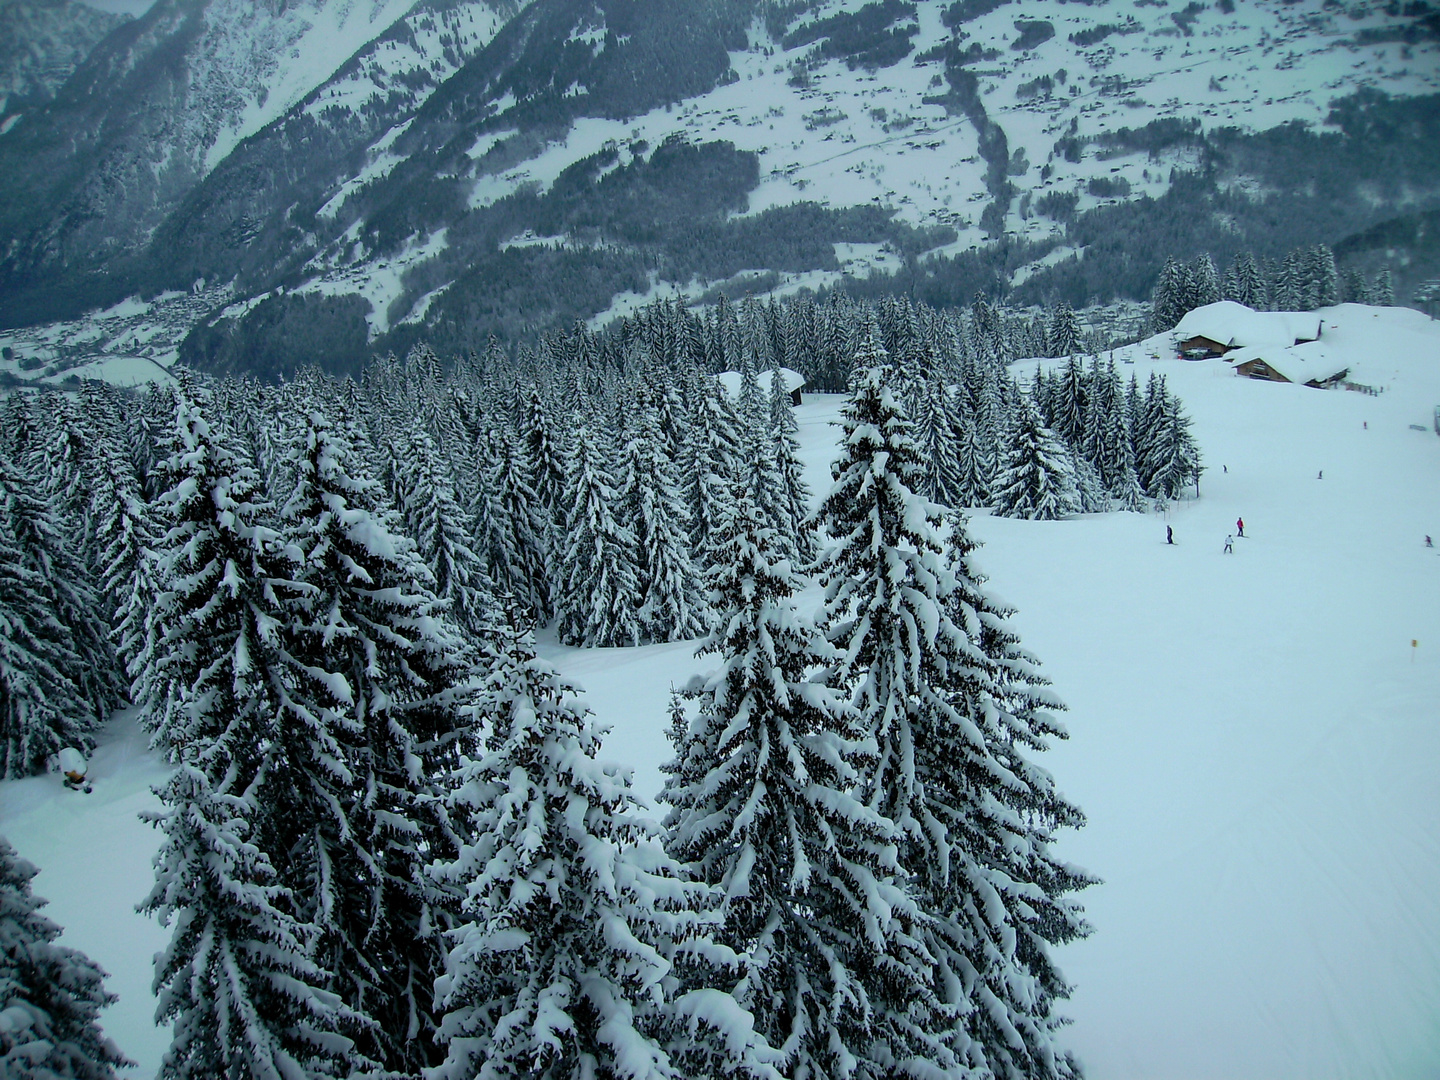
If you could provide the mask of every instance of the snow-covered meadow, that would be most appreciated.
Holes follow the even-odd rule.
[[[1177,361],[1164,338],[1115,352],[1123,374],[1162,371],[1188,408],[1206,463],[1201,497],[1161,516],[1117,513],[1044,523],[974,517],[990,589],[1017,606],[1016,625],[1067,705],[1071,738],[1044,757],[1064,792],[1090,816],[1086,829],[1062,837],[1059,853],[1105,879],[1082,895],[1096,933],[1058,954],[1077,990],[1065,1010],[1076,1021],[1065,1037],[1095,1080],[1126,1078],[1434,1077],[1440,1070],[1440,548],[1426,549],[1426,533],[1440,539],[1440,440],[1432,424],[1440,396],[1440,325],[1410,310],[1342,307],[1323,312],[1327,346],[1353,358],[1353,379],[1382,390],[1377,396],[1236,379],[1224,360]],[[66,792],[54,776],[0,784],[0,831],[42,871],[34,886],[71,943],[104,965],[121,1000],[103,1016],[107,1030],[151,1076],[167,1039],[150,1025],[150,957],[165,935],[133,908],[149,889],[156,835],[135,816],[164,772],[127,719],[119,717],[93,761],[94,795]],[[565,649],[549,638],[541,650],[582,687],[599,721],[611,727],[605,755],[632,766],[642,795],[659,790],[669,686],[708,666],[689,643],[633,649]],[[841,399],[811,395],[797,413],[807,476],[817,496],[826,487]],[[1247,536],[1222,552],[1239,516]]]

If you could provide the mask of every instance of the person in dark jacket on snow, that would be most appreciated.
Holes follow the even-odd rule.
[[[1238,536],[1244,537],[1244,525],[1243,518],[1237,518],[1236,527]]]

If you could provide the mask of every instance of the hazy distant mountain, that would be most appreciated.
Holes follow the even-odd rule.
[[[0,140],[0,284],[7,313],[18,295],[42,312],[78,301],[50,297],[48,288],[70,289],[88,273],[114,277],[119,267],[141,255],[154,232],[190,190],[246,139],[289,111],[415,6],[413,0],[163,0],[104,40],[50,102],[26,117]],[[451,52],[462,52],[477,33],[486,40],[499,26],[493,17],[486,24],[452,34]]]
[[[0,140],[0,326],[74,317],[130,294],[224,286],[186,354],[201,363],[222,341],[343,335],[359,349],[401,349],[423,337],[444,351],[482,346],[490,332],[521,336],[677,290],[692,296],[843,283],[855,291],[909,291],[937,303],[967,302],[977,290],[1023,302],[1145,297],[1165,255],[1226,257],[1242,247],[1271,258],[1298,244],[1331,243],[1367,273],[1389,258],[1404,284],[1440,260],[1431,229],[1383,229],[1440,210],[1440,13],[1426,3],[1365,0],[1322,8],[1278,0],[1220,0],[1216,3],[930,0],[537,0],[527,5],[448,0],[399,11],[399,1],[254,5],[231,0],[167,0],[108,38],[50,106]],[[1399,249],[1348,237],[1404,238]]]
[[[19,121],[15,115],[32,105],[49,99],[86,57],[94,46],[128,17],[101,12],[75,0],[8,0],[0,4],[0,128]]]

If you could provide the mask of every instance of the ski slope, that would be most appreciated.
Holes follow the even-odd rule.
[[[1105,514],[1043,524],[974,516],[990,588],[1019,608],[1015,623],[1067,704],[1070,740],[1044,756],[1065,793],[1088,813],[1088,827],[1060,839],[1059,852],[1105,879],[1082,896],[1096,933],[1059,953],[1075,989],[1066,1038],[1094,1080],[1291,1080],[1440,1076],[1440,550],[1423,547],[1426,533],[1440,539],[1440,442],[1431,423],[1440,398],[1440,325],[1413,311],[1346,306],[1323,311],[1328,346],[1347,353],[1379,396],[1236,379],[1224,361],[1180,362],[1165,337],[1115,352],[1123,374],[1162,371],[1189,411],[1207,464],[1200,498],[1161,514]],[[149,1023],[149,957],[164,935],[132,908],[148,891],[155,834],[134,817],[163,771],[123,715],[94,761],[95,794],[68,793],[53,776],[0,784],[0,830],[42,871],[35,884],[71,943],[103,964],[122,1000],[106,1014],[107,1030],[150,1076],[166,1041]],[[599,722],[610,726],[605,755],[633,767],[642,794],[659,790],[669,687],[708,667],[689,643],[620,650],[562,648],[549,638],[541,651],[583,687]],[[841,398],[811,395],[797,413],[808,480],[818,496],[827,484]],[[1221,551],[1238,515],[1247,525],[1231,556]]]

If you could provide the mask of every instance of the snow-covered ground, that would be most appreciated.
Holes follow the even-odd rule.
[[[1207,466],[1200,499],[1158,515],[1100,514],[1047,524],[974,517],[991,589],[1019,607],[1016,624],[1067,704],[1071,739],[1045,757],[1064,791],[1090,815],[1086,829],[1061,838],[1060,852],[1105,879],[1083,895],[1096,934],[1060,953],[1075,990],[1066,1037],[1094,1080],[1433,1078],[1440,1073],[1440,549],[1424,548],[1426,533],[1440,539],[1440,444],[1432,418],[1440,399],[1440,324],[1409,310],[1348,307],[1323,312],[1329,344],[1368,357],[1367,383],[1384,389],[1378,396],[1239,380],[1223,361],[1179,362],[1163,338],[1115,352],[1123,373],[1163,371],[1190,411]],[[68,793],[50,776],[0,785],[0,830],[42,870],[35,886],[73,943],[109,969],[121,1002],[106,1014],[107,1029],[150,1076],[165,1041],[149,1024],[149,957],[164,935],[132,910],[148,889],[155,835],[134,818],[162,771],[123,718],[95,760],[96,793]],[[627,650],[563,649],[550,639],[541,650],[582,687],[599,720],[612,727],[605,755],[633,766],[641,793],[658,791],[669,686],[706,667],[688,643]],[[841,399],[810,395],[797,413],[808,478],[818,494],[827,481]],[[1247,527],[1232,556],[1221,551],[1238,515]]]

